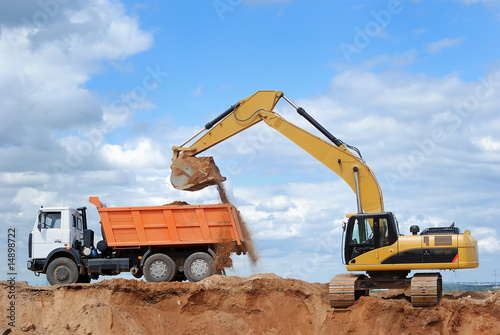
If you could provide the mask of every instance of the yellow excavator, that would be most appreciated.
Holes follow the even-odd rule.
[[[225,180],[211,157],[195,156],[242,131],[262,121],[285,136],[342,178],[356,194],[357,214],[347,214],[348,220],[343,224],[344,238],[343,259],[348,271],[365,272],[366,274],[353,273],[336,275],[329,284],[330,306],[344,308],[353,305],[360,296],[367,295],[371,289],[410,289],[412,306],[432,306],[438,304],[442,295],[442,278],[439,272],[426,273],[417,273],[409,277],[410,272],[416,270],[452,270],[478,267],[477,242],[468,229],[463,232],[453,224],[449,227],[433,227],[425,229],[419,234],[420,228],[415,225],[410,228],[411,235],[405,236],[399,233],[398,223],[393,213],[385,211],[381,189],[375,175],[363,159],[358,149],[345,143],[334,136],[313,118],[302,108],[297,106],[280,91],[259,91],[253,95],[237,103],[210,122],[200,131],[180,146],[173,146],[171,183],[178,190],[195,191],[207,186],[216,184]],[[291,123],[272,110],[282,97],[302,116],[327,138],[327,141]]]

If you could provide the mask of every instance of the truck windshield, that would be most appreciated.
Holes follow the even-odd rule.
[[[39,219],[39,226],[44,229],[62,228],[61,227],[61,213],[59,212],[40,212]]]

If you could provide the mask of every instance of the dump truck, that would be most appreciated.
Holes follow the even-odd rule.
[[[88,283],[93,279],[98,279],[100,275],[117,275],[123,272],[130,272],[136,279],[144,276],[147,281],[156,282],[188,279],[195,282],[208,277],[216,272],[213,266],[216,248],[222,244],[232,244],[231,248],[238,253],[244,252],[242,245],[244,239],[235,207],[230,204],[202,205],[173,205],[138,207],[107,207],[96,197],[90,197],[89,201],[96,206],[99,213],[103,239],[94,246],[94,231],[87,228],[87,207],[41,207],[29,236],[28,251],[29,256],[28,269],[34,271],[36,275],[45,274],[50,284]]]

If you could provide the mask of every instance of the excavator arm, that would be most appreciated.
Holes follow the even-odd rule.
[[[316,121],[302,108],[298,107],[279,91],[260,91],[234,105],[205,126],[202,130],[179,147],[173,146],[173,159],[171,181],[175,188],[183,190],[198,190],[202,188],[225,180],[220,174],[211,157],[194,157],[197,155],[244,130],[262,121],[285,136],[342,178],[357,195],[358,213],[380,213],[384,212],[382,192],[374,174],[357,152],[359,156],[350,151],[343,142],[332,135]],[[288,102],[307,120],[332,142],[329,142],[297,126],[283,118],[273,110],[281,97]]]

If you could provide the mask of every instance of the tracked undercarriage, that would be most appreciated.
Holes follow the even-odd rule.
[[[427,307],[437,305],[442,297],[442,279],[440,273],[417,273],[411,278],[406,278],[408,272],[404,271],[401,272],[376,272],[368,273],[369,277],[363,274],[341,274],[336,276],[330,281],[329,288],[329,297],[331,307],[338,308],[346,308],[353,305],[361,296],[368,296],[371,289],[411,289],[411,302],[414,307]]]

